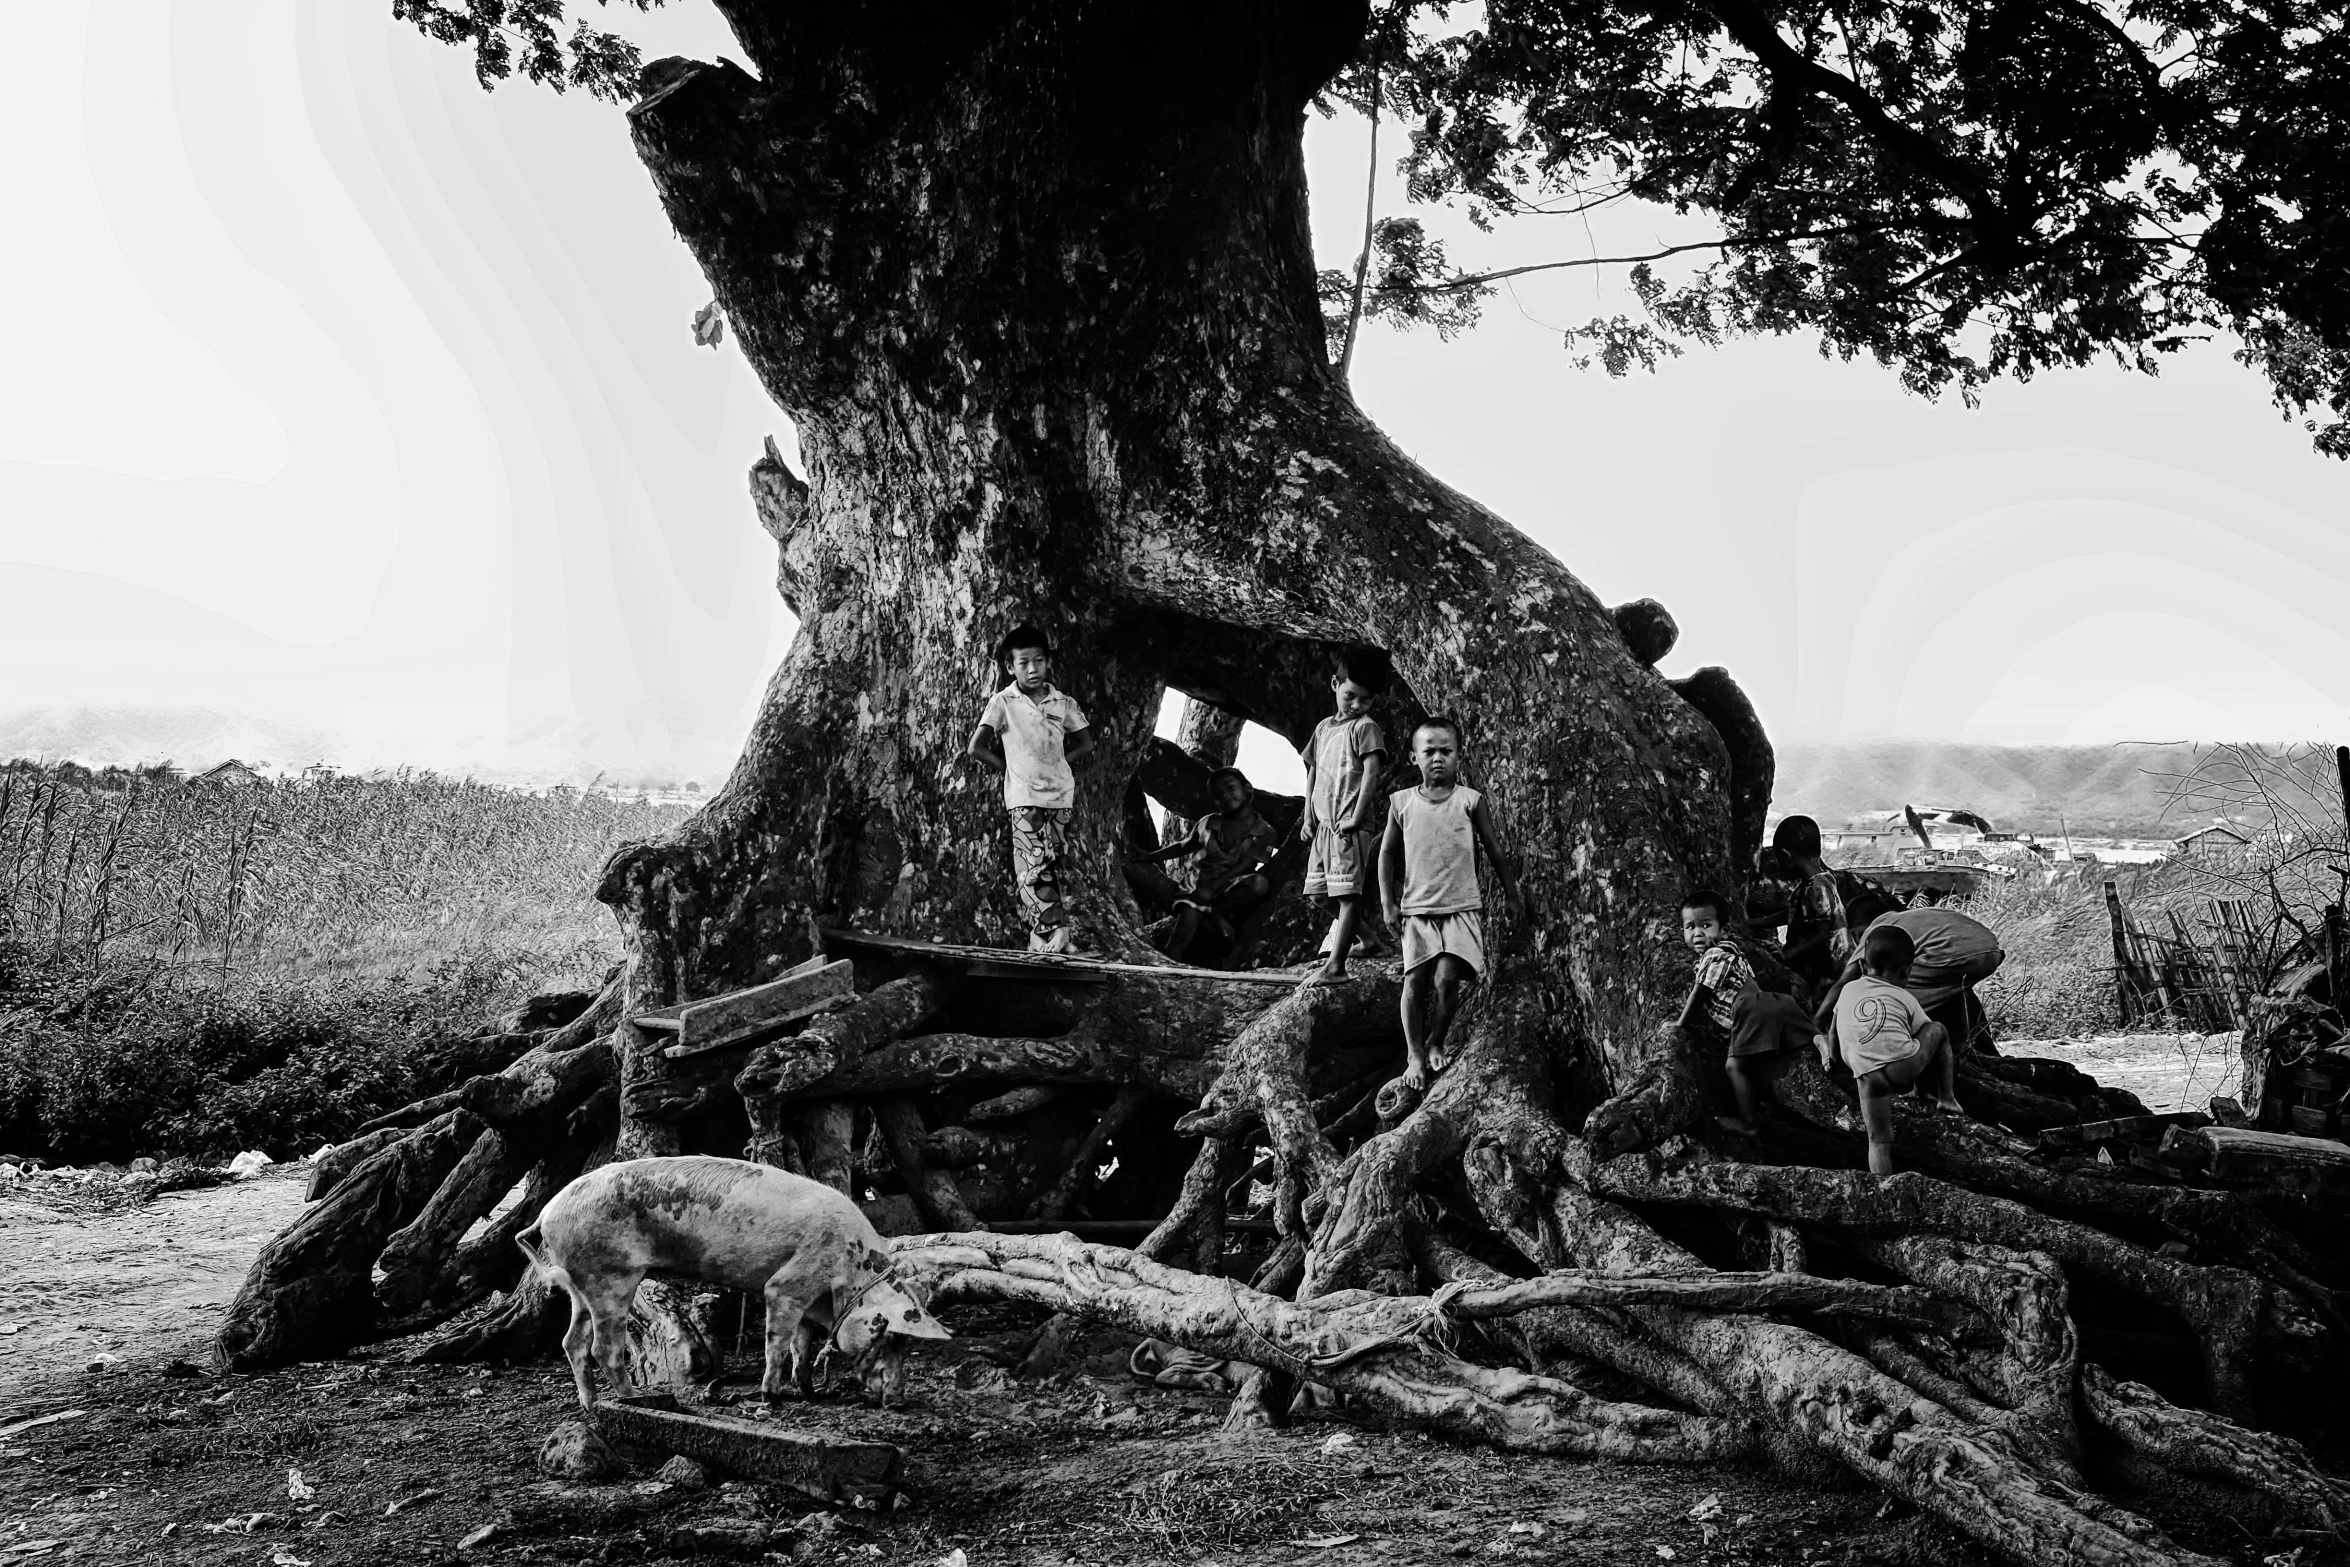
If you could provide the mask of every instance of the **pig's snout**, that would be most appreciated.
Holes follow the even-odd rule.
[[[862,1378],[864,1391],[874,1398],[881,1409],[904,1404],[905,1361],[910,1341],[907,1337],[893,1332],[882,1336],[866,1358]]]

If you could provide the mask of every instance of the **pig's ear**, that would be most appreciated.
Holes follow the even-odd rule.
[[[898,1299],[886,1302],[883,1309],[889,1318],[890,1330],[910,1337],[934,1339],[946,1339],[952,1336],[928,1311],[908,1297],[901,1295]]]

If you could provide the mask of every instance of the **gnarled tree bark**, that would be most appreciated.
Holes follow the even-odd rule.
[[[2023,1560],[2053,1564],[2199,1561],[2079,1484],[2080,1302],[2093,1291],[2160,1306],[2202,1345],[2206,1401],[2242,1420],[2331,1357],[2334,1269],[2248,1202],[2037,1165],[1998,1133],[1905,1114],[1900,1177],[1861,1174],[1850,1093],[1803,1059],[1784,1067],[1766,1151],[1801,1146],[1809,1163],[1779,1167],[1702,1148],[1720,1041],[1671,1026],[1690,976],[1675,917],[1686,886],[1725,883],[1759,843],[1773,763],[1755,711],[1722,670],[1662,678],[1669,615],[1603,606],[1557,559],[1412,463],[1364,416],[1327,362],[1307,231],[1300,118],[1363,34],[1360,3],[1053,8],[1016,0],[937,12],[720,0],[748,64],[658,61],[630,118],[636,149],[764,384],[799,430],[801,473],[770,446],[751,483],[799,629],[728,783],[680,830],[614,857],[597,892],[625,921],[630,959],[599,1020],[441,1102],[416,1106],[264,1260],[222,1346],[241,1365],[326,1345],[301,1312],[371,1300],[367,1267],[403,1227],[387,1294],[442,1276],[450,1234],[524,1168],[520,1139],[598,1105],[622,1158],[699,1147],[791,1164],[846,1190],[889,1175],[851,1144],[867,1115],[929,1225],[1071,1207],[1101,1153],[1169,1218],[1142,1248],[1200,1271],[1060,1238],[968,1233],[902,1245],[944,1290],[1079,1311],[1263,1368],[1236,1412],[1275,1408],[1282,1377],[1322,1381],[1392,1415],[1519,1448],[1695,1462],[1775,1442],[1823,1453]],[[1155,965],[1123,871],[1144,793],[1192,815],[1204,764],[1152,734],[1166,692],[1302,743],[1325,712],[1333,658],[1392,665],[1391,727],[1440,708],[1462,723],[1469,774],[1526,870],[1527,920],[1489,917],[1490,971],[1453,1024],[1452,1062],[1422,1096],[1365,1082],[1397,1049],[1393,964],[1295,993],[1190,975],[924,958],[868,939],[1021,946],[1000,789],[962,757],[1006,629],[1039,624],[1099,743],[1070,819],[1062,882],[1086,943],[1117,961]],[[827,940],[858,962],[856,1002],[756,1048],[671,1057],[673,1008],[775,979]],[[1969,1105],[2017,1130],[2121,1112],[2120,1097],[2051,1064],[1970,1061]],[[2162,1462],[2234,1474],[2265,1449],[2226,1418],[2132,1413],[2116,1393],[2095,1418]],[[1431,1282],[1534,1355],[1574,1355],[1656,1393],[1657,1404],[1595,1398],[1566,1379],[1479,1362]],[[1219,1277],[1225,1203],[1262,1142],[1277,1243],[1253,1293]],[[548,1331],[551,1301],[530,1282],[435,1354],[513,1352]],[[979,1194],[995,1138],[1056,1178]],[[2337,1516],[2296,1479],[2296,1517]],[[1696,1215],[1668,1241],[1640,1215]]]

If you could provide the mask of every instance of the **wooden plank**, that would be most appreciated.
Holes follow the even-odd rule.
[[[837,996],[830,996],[778,1016],[754,1029],[712,1041],[695,1044],[683,1043],[666,1047],[662,1054],[671,1060],[730,1050],[748,1050],[767,1039],[774,1032],[790,1024],[845,1005],[856,999],[853,991]]]
[[[2210,1152],[2206,1168],[2212,1178],[2326,1195],[2350,1195],[2350,1145],[2322,1138],[2212,1126],[2188,1133]]]
[[[964,971],[969,977],[991,979],[1036,980],[1040,975],[1034,966],[988,960],[971,961]],[[1098,987],[1109,984],[1108,975],[1098,972],[1061,968],[1049,976],[1057,981]]]
[[[782,1484],[821,1500],[883,1502],[901,1484],[904,1468],[903,1450],[888,1443],[841,1441],[735,1418],[686,1413],[669,1394],[599,1402],[592,1414],[599,1433],[615,1445],[653,1454],[681,1454],[740,1478]]]
[[[689,1003],[682,1008],[676,1055],[695,1055],[761,1040],[794,1021],[852,996],[854,968],[845,959],[749,988]]]
[[[2037,1146],[2043,1149],[2078,1147],[2114,1140],[2155,1140],[2172,1125],[2196,1128],[2212,1124],[2212,1117],[2197,1111],[2179,1111],[2100,1120],[2044,1129],[2037,1134]]]
[[[632,1016],[623,1020],[634,1026],[653,1032],[678,1033],[682,1026],[678,1017],[671,1015],[646,1013]]]
[[[1161,979],[1266,985],[1295,988],[1305,976],[1301,973],[1211,970],[1177,965],[1136,964],[1075,956],[932,942],[828,928],[821,933],[826,942],[886,951],[971,972],[975,965],[989,965],[991,976],[1084,981],[1083,976],[1126,972]]]

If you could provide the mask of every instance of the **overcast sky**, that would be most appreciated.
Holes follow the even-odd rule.
[[[710,292],[669,230],[615,108],[519,85],[482,93],[464,57],[388,20],[382,0],[259,0],[196,11],[161,0],[64,0],[11,18],[20,58],[43,61],[0,98],[0,203],[15,235],[0,268],[0,746],[93,755],[425,764],[519,774],[722,774],[790,631],[743,482],[763,435],[790,431],[734,351],[695,347],[688,322]],[[1729,665],[1782,740],[1922,736],[2001,742],[2350,737],[2350,468],[2320,460],[2219,344],[2186,355],[2159,381],[2101,369],[1994,388],[1982,410],[1916,401],[1874,365],[1827,363],[1804,341],[1743,342],[1625,382],[1571,369],[1555,328],[1627,307],[1615,275],[1571,270],[1521,282],[1460,342],[1371,332],[1355,363],[1357,396],[1421,462],[1538,537],[1608,601],[1653,594],[1684,628],[1667,669]],[[1639,212],[1525,223],[1492,237],[1436,215],[1457,259],[1483,267],[1641,248],[1694,230]],[[1362,220],[1364,125],[1313,120],[1307,138],[1323,264],[1347,264]],[[657,54],[733,52],[711,10],[690,4],[646,18],[607,12]]]

